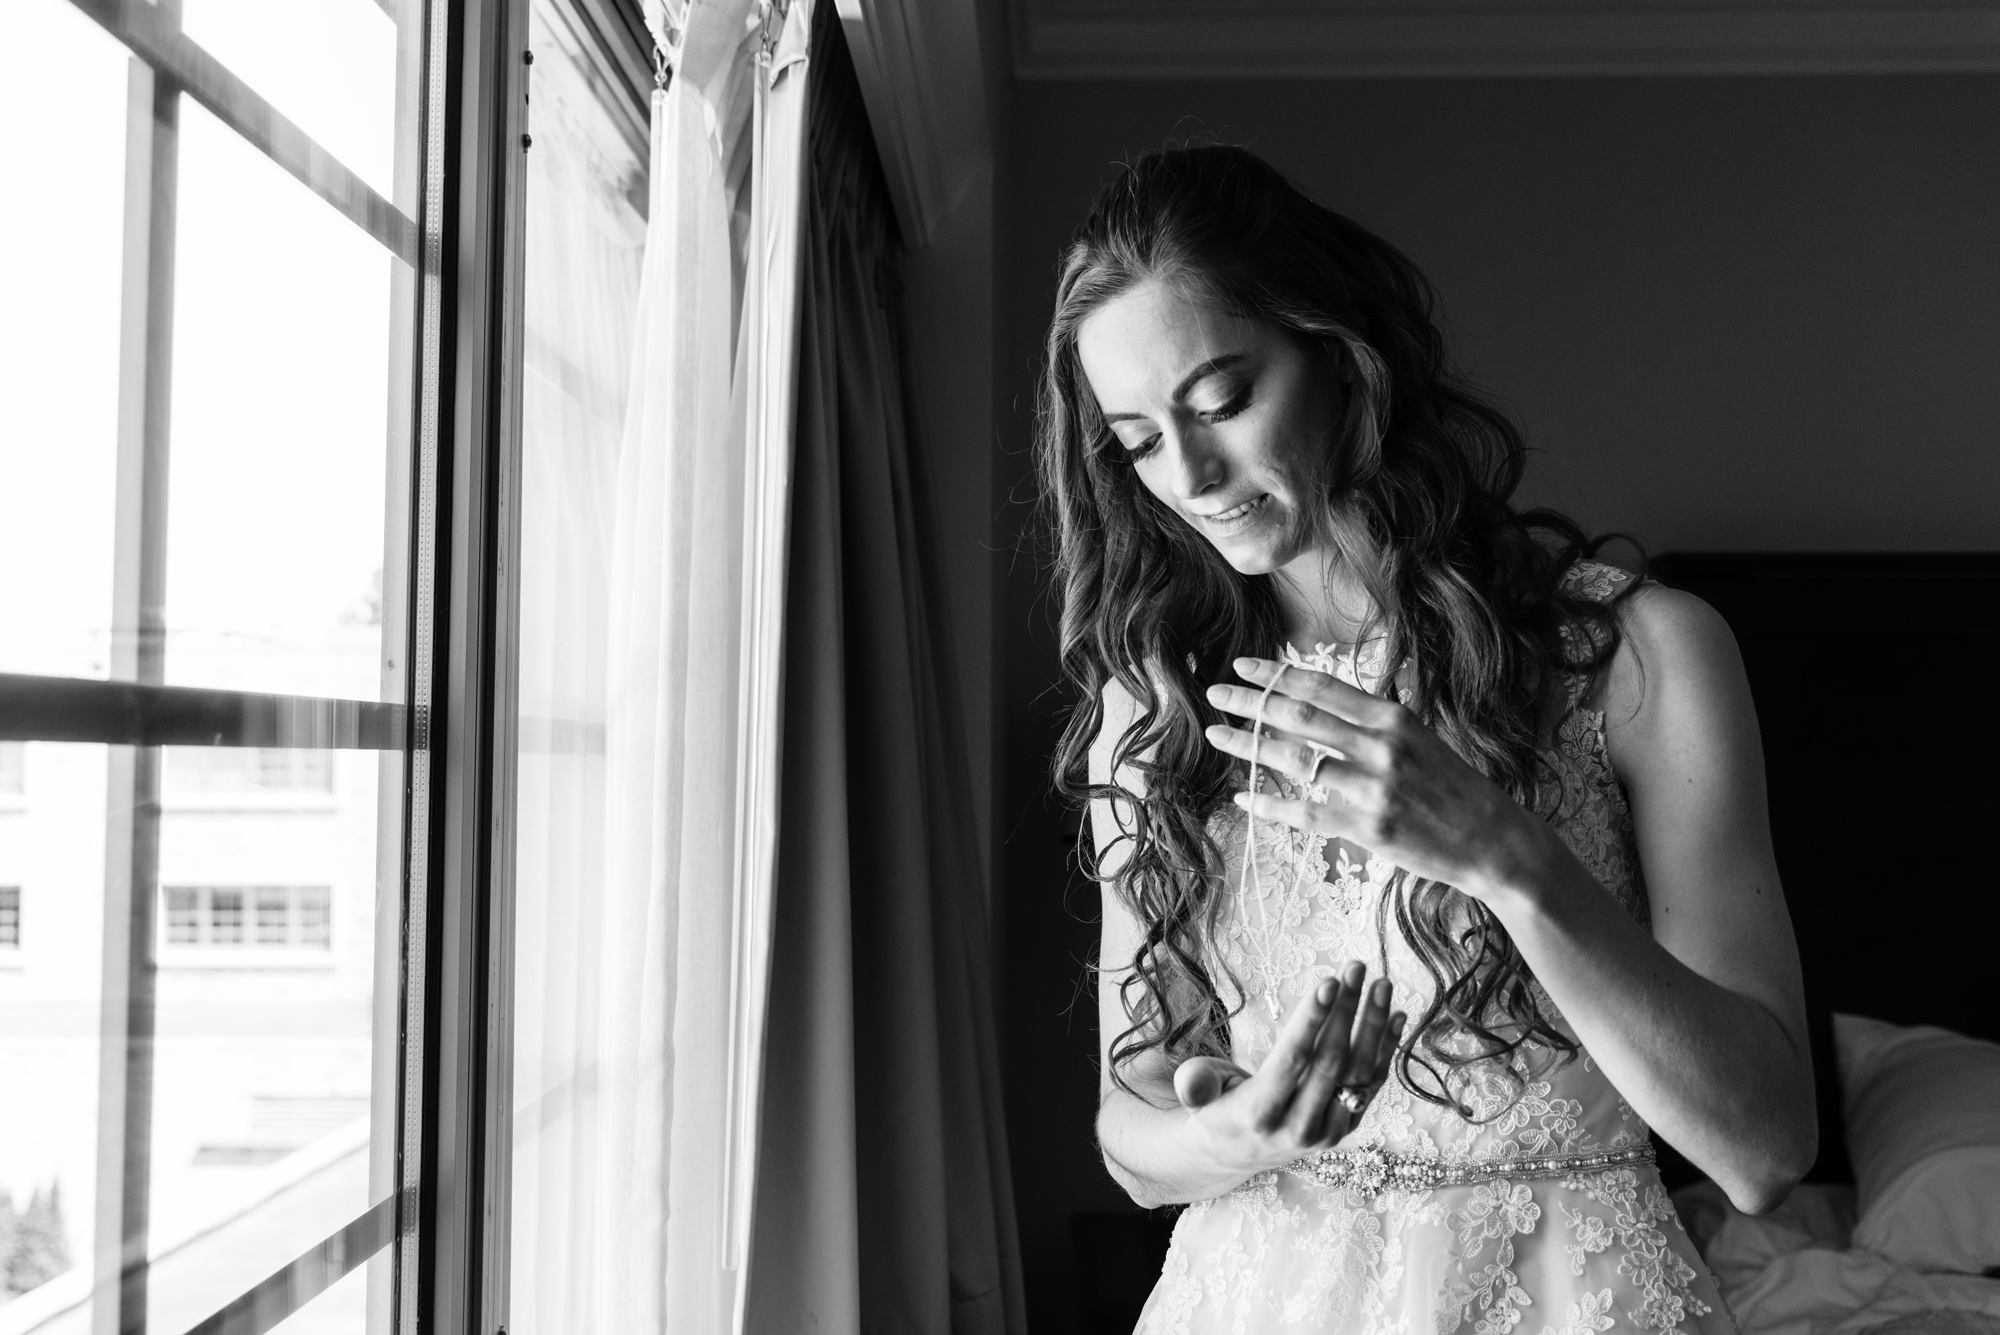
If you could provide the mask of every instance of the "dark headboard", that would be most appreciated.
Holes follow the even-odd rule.
[[[1654,559],[1651,575],[1703,598],[1727,618],[1742,648],[1764,740],[1775,848],[1804,966],[1821,1086],[1822,1157],[1813,1178],[1847,1177],[1845,1149],[1838,1144],[1829,1013],[1842,1010],[1901,1023],[1933,1024],[2000,1041],[2000,765],[2000,554],[1796,554],[1672,553]]]

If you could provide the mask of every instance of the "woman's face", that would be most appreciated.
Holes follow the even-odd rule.
[[[1076,339],[1082,368],[1105,417],[1147,489],[1208,539],[1234,568],[1245,575],[1276,572],[1307,555],[1314,541],[1311,517],[1337,418],[1337,405],[1325,362],[1273,325],[1234,315],[1150,280],[1105,303],[1082,321]]]

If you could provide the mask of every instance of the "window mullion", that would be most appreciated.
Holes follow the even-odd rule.
[[[135,57],[129,81],[110,672],[114,679],[155,687],[164,680],[164,608],[179,100],[177,84]],[[103,966],[100,986],[99,1121],[93,1320],[95,1335],[131,1335],[146,1329],[156,980],[154,941],[160,818],[160,750],[154,745],[108,747]],[[178,24],[179,0],[161,0],[160,18]]]
[[[415,223],[281,113],[228,68],[179,31],[178,0],[70,0],[74,4],[264,154],[407,263],[418,263],[418,242]]]

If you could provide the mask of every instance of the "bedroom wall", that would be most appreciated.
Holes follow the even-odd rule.
[[[1182,133],[1252,144],[1322,199],[1401,244],[1439,285],[1461,359],[1515,411],[1539,451],[1531,490],[1597,529],[1629,529],[1654,549],[2000,550],[2000,79],[1990,75],[1349,82],[1017,84],[999,195],[1001,433],[994,496],[1025,500],[1033,364],[1051,299],[1053,259],[1112,160]],[[1089,1133],[1095,1106],[1094,1010],[1079,981],[1094,940],[1094,891],[1066,872],[1064,816],[1047,797],[1046,764],[1063,708],[1038,563],[1017,543],[1027,512],[1017,503],[1001,511],[996,541],[1007,548],[999,605],[1002,901],[1006,918],[1008,1099],[1032,1328],[1040,1335],[1074,1332],[1079,1291],[1068,1230],[1074,1212],[1130,1208],[1099,1167]],[[1893,619],[1863,618],[1859,634],[1894,633]]]

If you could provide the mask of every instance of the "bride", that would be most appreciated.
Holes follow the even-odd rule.
[[[1090,803],[1102,900],[1100,1141],[1107,1168],[1141,1206],[1186,1204],[1140,1331],[1305,1331],[1581,1335],[1618,1328],[1721,1333],[1734,1325],[1659,1181],[1650,1127],[1753,1213],[1774,1207],[1813,1159],[1816,1135],[1797,958],[1770,846],[1758,728],[1733,638],[1705,604],[1590,559],[1597,547],[1565,516],[1511,506],[1525,451],[1516,428],[1450,368],[1428,284],[1404,255],[1354,222],[1315,204],[1245,149],[1204,147],[1147,154],[1103,191],[1066,254],[1048,343],[1037,460],[1056,532],[1063,660],[1081,700],[1056,757],[1059,786]]]

